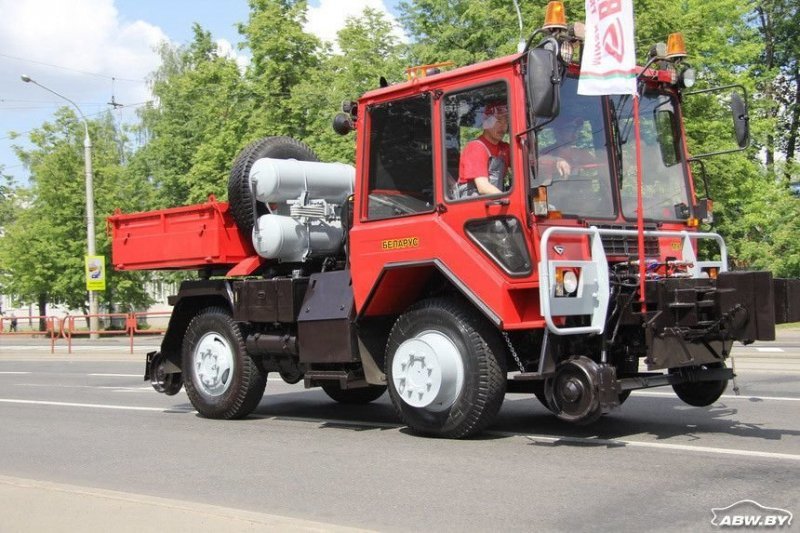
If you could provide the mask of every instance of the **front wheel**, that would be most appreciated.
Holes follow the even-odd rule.
[[[458,301],[447,299],[432,299],[421,302],[399,317],[392,329],[387,343],[386,360],[386,373],[391,400],[400,417],[412,430],[425,435],[450,438],[463,438],[479,432],[491,424],[500,408],[506,390],[506,375],[502,345],[497,334],[482,316]]]
[[[245,417],[255,409],[263,395],[266,383],[266,375],[253,358],[247,353],[241,330],[226,309],[219,307],[209,307],[193,318],[188,327],[183,342],[182,359],[185,389],[192,404],[203,417],[221,419],[235,419]]]

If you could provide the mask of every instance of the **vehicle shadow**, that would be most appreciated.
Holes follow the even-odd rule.
[[[579,426],[559,420],[532,396],[513,395],[507,398],[495,422],[488,431],[474,437],[479,440],[493,440],[522,435],[574,439],[557,443],[574,446],[615,446],[605,441],[622,440],[635,436],[649,435],[660,441],[679,437],[682,443],[700,441],[714,434],[726,434],[740,438],[773,441],[800,436],[800,429],[768,426],[764,424],[747,422],[740,414],[739,409],[724,401],[702,408],[688,406],[676,399],[660,398],[633,398],[618,410],[602,417],[591,425]],[[250,421],[273,418],[317,422],[320,428],[345,429],[356,431],[399,429],[404,433],[414,434],[398,418],[387,393],[371,403],[360,405],[341,404],[331,399],[320,389],[272,394],[266,394],[255,411],[242,421]],[[167,412],[183,413],[192,408],[190,404],[175,404]],[[595,444],[582,439],[599,440]]]
[[[594,423],[584,426],[579,426],[562,421],[557,418],[533,398],[526,398],[506,402],[497,423],[492,429],[500,431],[558,437],[562,436],[585,439],[617,440],[647,434],[661,441],[682,436],[682,442],[699,441],[713,434],[726,434],[740,438],[779,441],[787,437],[800,436],[800,430],[796,427],[776,427],[746,421],[738,408],[722,400],[708,407],[693,407],[685,405],[677,399],[633,398],[616,411],[603,416]]]

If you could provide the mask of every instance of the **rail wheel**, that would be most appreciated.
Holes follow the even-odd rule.
[[[597,364],[584,356],[562,362],[558,367],[554,376],[545,382],[545,393],[548,406],[558,418],[576,424],[589,424],[601,416],[602,412],[600,406],[598,380],[600,370]]]
[[[482,317],[462,303],[449,299],[431,299],[420,302],[398,318],[390,333],[386,355],[386,373],[391,400],[401,419],[414,431],[425,435],[450,438],[462,438],[475,434],[492,423],[503,401],[506,385],[503,348],[498,335]]]
[[[151,384],[156,391],[171,396],[176,395],[181,389],[183,384],[182,373],[170,373],[166,372],[167,358],[158,351],[153,356],[150,362],[150,376]]]
[[[254,223],[253,202],[250,180],[250,171],[254,163],[260,158],[289,159],[295,159],[301,161],[319,161],[317,155],[304,143],[288,137],[266,137],[252,143],[243,149],[234,161],[228,183],[228,198],[232,215],[237,225],[242,232],[248,235],[252,232]],[[267,210],[264,204],[256,202],[257,215],[266,214]]]
[[[687,404],[698,407],[702,407],[710,405],[717,401],[727,388],[727,380],[693,382],[672,385],[674,391],[679,398]],[[701,369],[721,368],[725,368],[725,364],[720,362],[700,366]],[[671,373],[681,371],[678,369],[670,369]]]
[[[203,417],[223,419],[233,419],[245,417],[256,408],[264,393],[266,382],[266,375],[253,358],[247,354],[241,330],[226,309],[219,307],[209,307],[193,318],[188,327],[183,342],[183,371],[186,375],[184,382],[187,394],[192,404]]]
[[[338,383],[326,383],[322,385],[323,391],[332,399],[339,403],[348,404],[367,404],[381,397],[386,392],[386,386],[372,386],[360,388],[346,389],[342,389]]]

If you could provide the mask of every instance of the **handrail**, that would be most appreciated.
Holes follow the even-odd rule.
[[[68,346],[68,353],[72,354],[72,339],[76,332],[89,335],[93,334],[102,335],[133,335],[133,331],[130,325],[130,321],[131,313],[100,313],[96,314],[66,315],[62,320],[61,334],[67,340]],[[101,329],[93,330],[91,328],[84,330],[77,330],[75,322],[76,319],[89,319],[94,317],[111,319],[118,318],[124,320],[124,329],[116,330]],[[133,353],[132,342],[131,338],[131,353]]]
[[[602,242],[602,236],[638,236],[637,230],[612,229],[602,229],[592,226],[587,228],[581,227],[549,227],[542,233],[539,252],[540,302],[541,312],[549,331],[559,335],[567,335],[588,333],[601,334],[604,330],[610,291],[608,264]],[[643,232],[645,237],[679,237],[682,241],[681,253],[683,261],[689,265],[689,271],[694,278],[701,277],[703,268],[716,267],[721,272],[728,271],[727,248],[723,239],[719,234],[702,232],[648,230]],[[570,235],[589,235],[591,255],[589,260],[578,259],[550,260],[549,243],[553,234]],[[554,296],[554,285],[550,282],[554,277],[556,265],[562,267],[572,266],[584,269],[586,276],[581,277],[581,287],[586,289],[577,298],[561,299]],[[698,261],[692,240],[709,239],[717,242],[720,252],[720,261]],[[591,326],[560,327],[555,324],[554,316],[579,315],[592,315]],[[553,306],[560,306],[559,312],[553,313]]]
[[[50,336],[51,353],[54,353],[55,340],[59,337],[58,330],[55,323],[59,323],[58,317],[47,315],[39,315],[35,316],[27,315],[20,317],[16,317],[0,316],[0,336],[19,336],[23,335],[30,336]],[[41,320],[45,320],[45,331],[40,331],[37,329],[33,329],[33,321],[37,320],[37,327]],[[27,319],[32,328],[19,331],[19,324]]]

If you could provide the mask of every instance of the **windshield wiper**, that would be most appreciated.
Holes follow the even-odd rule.
[[[622,147],[623,141],[622,141],[619,127],[619,123],[615,105],[613,100],[609,98],[609,105],[613,130],[614,146],[614,155],[617,165],[620,187],[622,183]]]

